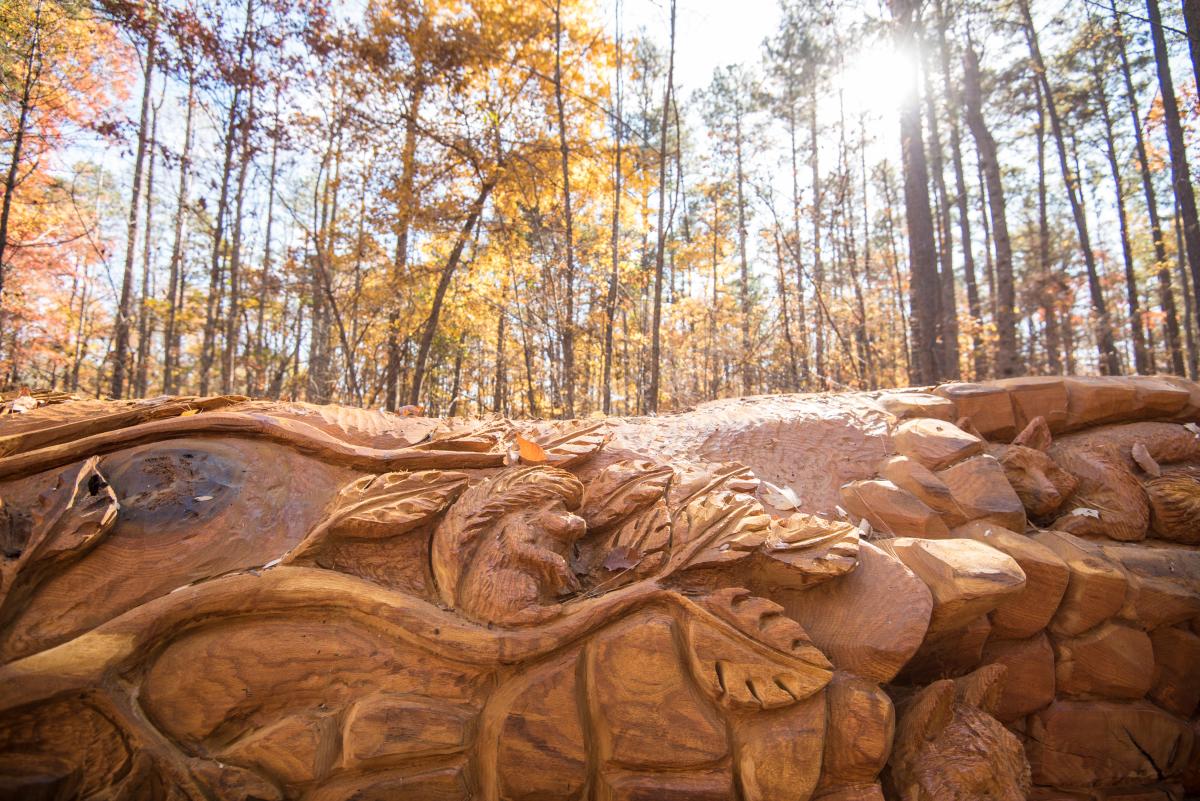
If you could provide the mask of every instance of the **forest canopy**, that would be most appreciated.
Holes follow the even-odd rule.
[[[0,0],[0,169],[0,383],[111,397],[227,393],[459,414],[561,417],[662,412],[719,397],[775,392],[863,389],[1032,374],[1196,373],[1200,354],[1200,235],[1192,171],[1200,160],[1200,0],[782,0],[757,52],[698,76],[680,69],[680,17],[698,0]]]

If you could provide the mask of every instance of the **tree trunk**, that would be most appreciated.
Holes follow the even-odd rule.
[[[1019,0],[1018,4],[1023,18],[1025,35],[1030,52],[1034,72],[1041,85],[1059,157],[1059,163],[1070,205],[1088,278],[1089,291],[1095,318],[1096,342],[1101,371],[1106,374],[1115,375],[1121,372],[1119,356],[1115,346],[1112,328],[1093,250],[1091,244],[1077,176],[1071,170],[1062,126],[1038,41],[1036,30],[1030,13],[1028,0]]]
[[[498,314],[496,338],[497,343],[493,395],[492,412],[499,414],[504,414],[507,396],[506,347],[506,332],[507,314],[506,307],[507,293],[506,288],[502,291],[500,308]]]
[[[149,161],[147,171],[145,209],[145,220],[141,296],[138,311],[138,340],[133,393],[135,397],[145,397],[148,390],[148,365],[149,349],[152,327],[150,303],[150,287],[152,240],[152,219],[157,139],[157,129],[158,107],[152,109],[151,131],[149,142]]]
[[[787,351],[790,382],[787,387],[789,391],[798,391],[799,377],[795,343],[793,338],[788,307],[788,296],[783,257],[782,249],[779,238],[780,234],[776,229],[775,245],[777,266],[777,288],[780,303],[783,328]]]
[[[143,86],[128,224],[127,223],[125,262],[119,302],[114,328],[113,371],[111,382],[111,393],[114,398],[123,398],[125,393],[125,380],[128,364],[133,284],[133,265],[136,254],[136,240],[139,212],[139,203],[150,113],[150,100],[155,64],[157,41],[157,13],[155,8],[155,20],[148,35]]]
[[[735,98],[735,148],[737,216],[740,271],[739,292],[742,332],[741,351],[742,395],[751,395],[756,378],[754,368],[754,356],[751,351],[751,318],[750,275],[747,252],[747,230],[744,187],[745,179],[743,156],[743,117],[739,99]]]
[[[1134,133],[1138,165],[1149,218],[1154,249],[1161,307],[1164,314],[1173,373],[1181,376],[1185,374],[1184,356],[1178,315],[1169,262],[1157,203],[1156,192],[1150,170],[1142,128],[1141,120],[1126,47],[1126,40],[1115,0],[1110,1],[1127,101]]]
[[[17,187],[20,162],[27,128],[32,107],[32,90],[42,71],[43,57],[41,45],[42,30],[41,25],[42,0],[38,0],[35,11],[29,52],[24,60],[21,93],[16,129],[12,133],[12,144],[9,167],[5,180],[3,202],[0,208],[0,333],[3,329],[2,306],[6,272],[5,255],[8,245],[8,231],[12,204]]]
[[[182,310],[183,295],[178,290],[181,275],[184,243],[183,234],[184,216],[188,203],[188,195],[191,170],[191,149],[192,145],[195,84],[194,71],[189,71],[188,90],[185,119],[185,134],[180,163],[180,175],[168,287],[168,305],[163,344],[164,348],[163,363],[163,392],[168,395],[177,392],[176,372],[179,349],[179,336],[177,328],[177,318]]]
[[[660,389],[660,372],[662,297],[665,247],[666,243],[664,214],[666,205],[666,154],[670,104],[673,87],[675,44],[676,0],[670,0],[670,45],[667,77],[664,96],[658,157],[659,185],[658,223],[655,256],[654,296],[653,304],[650,384],[646,401],[646,411],[657,414]]]
[[[817,85],[815,80],[810,83],[809,123],[810,145],[810,166],[813,197],[812,206],[813,250],[813,274],[814,294],[819,297],[822,292],[824,280],[824,267],[822,257],[822,234],[823,196],[819,157]],[[822,306],[818,303],[814,313],[815,318],[814,365],[820,389],[827,389],[825,382],[826,367],[825,362],[825,330]]]
[[[555,7],[555,97],[558,122],[563,192],[566,257],[565,281],[566,285],[565,302],[565,320],[562,324],[561,339],[565,393],[564,418],[575,417],[575,368],[574,363],[575,349],[574,345],[575,331],[575,265],[573,221],[569,165],[569,151],[565,121],[561,56],[562,32],[561,16],[562,0],[557,0]]]
[[[789,97],[788,119],[792,182],[792,233],[794,240],[792,248],[796,278],[797,310],[797,326],[802,344],[799,355],[799,380],[807,383],[809,379],[809,356],[803,274],[803,267],[800,256],[802,251],[800,228],[801,209],[797,136],[798,124],[794,98]],[[796,390],[800,390],[803,386],[798,382]]]
[[[219,299],[222,288],[222,259],[225,241],[225,219],[229,201],[229,185],[232,172],[234,140],[237,125],[240,85],[234,92],[225,133],[223,169],[217,207],[215,216],[206,309],[199,364],[199,391],[201,395],[208,395],[212,364],[215,357],[215,342],[219,313]]]
[[[969,202],[962,156],[959,116],[963,107],[961,90],[952,84],[949,51],[946,39],[947,22],[942,1],[938,0],[936,7],[938,26],[938,44],[943,80],[943,91],[947,99],[950,130],[951,153],[955,178],[960,234],[962,244],[964,279],[967,294],[968,312],[971,318],[974,379],[979,380],[988,374],[987,353],[981,336],[982,316],[972,244],[970,224]]]
[[[391,282],[395,298],[389,311],[387,334],[387,354],[385,408],[395,412],[399,407],[400,385],[399,377],[401,357],[399,311],[397,305],[402,294],[402,284],[408,265],[409,236],[415,205],[413,194],[415,185],[416,151],[419,113],[426,85],[419,79],[413,87],[408,107],[404,142],[401,153],[401,173],[399,181],[399,201],[397,205],[397,242],[392,268]]]
[[[972,45],[968,44],[964,57],[964,101],[966,105],[966,120],[976,144],[981,169],[985,177],[992,238],[995,250],[995,269],[994,314],[997,331],[996,376],[1002,378],[1018,375],[1022,369],[1017,347],[1012,247],[1007,226],[1006,203],[996,145],[983,117],[981,85],[978,59]]]
[[[1180,218],[1178,203],[1175,203],[1174,223],[1176,237],[1176,266],[1184,301],[1185,313],[1185,324],[1187,352],[1187,376],[1193,381],[1197,380],[1200,369],[1200,352],[1198,352],[1195,331],[1195,302],[1196,296],[1192,294],[1187,274],[1185,251],[1183,239],[1183,228]]]
[[[248,94],[247,113],[240,126],[241,146],[234,202],[234,226],[229,265],[229,298],[224,333],[224,347],[221,363],[221,391],[225,394],[232,394],[235,377],[235,360],[240,333],[241,309],[241,279],[243,215],[247,172],[252,158],[251,147],[251,136],[255,120],[255,88],[252,82]],[[256,49],[252,43],[250,50],[250,71],[254,70]]]
[[[936,352],[938,342],[940,283],[937,268],[933,223],[928,190],[929,185],[920,117],[920,93],[916,64],[906,77],[908,95],[900,110],[901,145],[903,158],[905,206],[909,237],[911,332],[910,381],[915,385],[928,385],[939,381]],[[914,0],[892,0],[891,5],[898,47],[905,52],[917,52],[918,42],[914,17]]]
[[[470,235],[500,177],[499,167],[497,172],[484,181],[461,226],[453,247],[442,270],[428,316],[424,324],[415,363],[409,399],[410,404],[419,405],[420,394],[428,358],[433,342],[445,297]]]
[[[1192,299],[1200,298],[1200,221],[1197,214],[1197,206],[1187,158],[1184,136],[1170,69],[1168,53],[1157,0],[1147,0],[1146,4],[1152,36],[1170,156],[1173,186],[1182,225],[1182,236],[1192,281]]]
[[[615,143],[613,206],[611,232],[611,269],[605,304],[605,326],[602,377],[602,410],[605,415],[611,414],[613,342],[615,317],[619,286],[619,249],[620,215],[622,194],[622,150],[624,127],[622,112],[623,91],[622,78],[623,56],[623,44],[621,0],[615,0],[616,37],[615,114],[614,137]]]
[[[959,360],[956,284],[953,266],[953,235],[951,217],[951,202],[945,180],[943,154],[936,102],[931,79],[933,71],[925,64],[925,106],[929,137],[928,149],[936,199],[938,226],[940,234],[938,253],[940,290],[940,333],[942,342],[940,375],[944,378],[956,380],[961,376]]]
[[[1183,14],[1189,46],[1189,51],[1198,94],[1200,94],[1200,0],[1183,0]]]
[[[1125,282],[1132,343],[1134,351],[1134,367],[1137,374],[1148,374],[1150,370],[1139,300],[1133,253],[1130,241],[1124,195],[1114,137],[1114,129],[1105,82],[1106,73],[1094,49],[1092,49],[1096,97],[1100,108],[1105,137],[1105,152],[1114,184],[1115,200],[1123,258]]]
[[[274,294],[271,278],[272,256],[272,239],[276,183],[277,179],[277,160],[279,140],[281,136],[279,110],[279,92],[276,88],[275,99],[275,108],[272,137],[271,161],[268,180],[268,200],[264,241],[264,251],[259,282],[260,295],[257,305],[257,317],[254,338],[254,367],[249,392],[251,396],[257,395],[262,387],[268,360],[266,356],[264,341],[265,311]]]

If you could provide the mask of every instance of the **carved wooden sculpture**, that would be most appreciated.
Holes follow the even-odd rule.
[[[829,801],[980,799],[1175,799],[1200,790],[1200,556],[1194,510],[1200,503],[1200,387],[1174,379],[1034,379],[867,395],[752,398],[707,404],[682,415],[582,423],[432,420],[348,409],[219,397],[104,403],[56,397],[37,409],[0,418],[0,799],[822,799]]]

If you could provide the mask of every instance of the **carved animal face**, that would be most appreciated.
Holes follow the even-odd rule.
[[[989,665],[962,679],[939,681],[919,691],[907,702],[898,724],[895,748],[891,762],[891,781],[903,801],[977,801],[982,798],[997,801],[1024,801],[1031,787],[1030,768],[1019,740],[991,715],[997,700],[1004,666]]]
[[[1144,484],[1151,511],[1151,521],[1155,534],[1164,539],[1191,544],[1200,544],[1200,530],[1195,523],[1200,517],[1200,468],[1193,466],[1184,466],[1169,470]]]
[[[1052,515],[1076,489],[1077,479],[1057,465],[1047,452],[1051,442],[1051,434],[1043,417],[1034,418],[1011,445],[990,446],[989,450],[998,458],[1010,483],[1030,515],[1036,518],[1043,518]]]

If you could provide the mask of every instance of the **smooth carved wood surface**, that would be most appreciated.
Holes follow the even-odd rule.
[[[45,406],[0,419],[0,799],[789,799],[823,801],[938,801],[956,799],[1177,799],[1200,788],[1200,386],[1169,377],[1102,379],[1034,377],[859,395],[746,397],[661,417],[578,421],[436,420],[355,409],[222,396],[111,403],[45,395]]]

